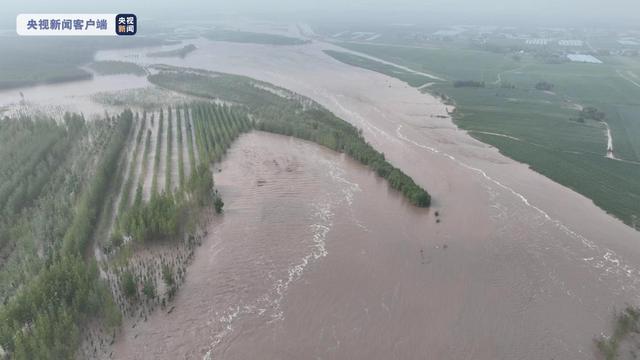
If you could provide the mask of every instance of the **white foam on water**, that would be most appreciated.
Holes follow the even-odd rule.
[[[209,360],[213,359],[213,352],[220,343],[234,330],[233,325],[236,319],[244,315],[254,315],[260,317],[269,315],[268,323],[283,320],[284,316],[281,305],[291,284],[301,278],[309,265],[328,255],[326,244],[326,238],[333,226],[334,208],[344,201],[352,211],[354,193],[361,191],[360,186],[356,183],[349,181],[345,175],[345,170],[340,167],[337,161],[324,160],[320,162],[326,167],[328,174],[335,184],[339,184],[342,197],[331,202],[331,196],[327,195],[323,196],[321,201],[317,201],[312,204],[313,210],[313,224],[309,225],[312,235],[312,244],[309,252],[296,264],[287,269],[287,276],[276,280],[270,290],[258,298],[253,305],[238,305],[230,307],[218,318],[220,324],[224,324],[224,330],[214,335],[208,351],[202,359]]]
[[[212,351],[234,330],[233,325],[234,321],[241,316],[252,314],[261,317],[268,313],[271,316],[269,322],[283,319],[283,313],[281,309],[281,304],[291,283],[301,278],[305,270],[309,264],[319,259],[328,255],[325,241],[326,237],[333,225],[332,221],[334,214],[332,210],[333,206],[330,202],[313,203],[314,210],[313,217],[317,222],[311,225],[313,245],[311,247],[311,251],[306,255],[296,264],[288,268],[286,277],[276,280],[270,290],[256,300],[255,304],[251,305],[238,305],[230,307],[219,317],[219,323],[224,324],[224,329],[220,332],[214,335],[208,351],[202,359],[208,360],[212,359]]]
[[[345,170],[339,166],[337,162],[328,160],[323,161],[329,170],[328,173],[334,182],[345,185],[342,188],[342,192],[344,196],[344,200],[347,202],[351,217],[353,223],[365,231],[369,231],[369,229],[356,217],[352,206],[355,193],[361,192],[362,190],[358,184],[347,179],[345,174]]]
[[[418,147],[443,156],[453,161],[459,165],[480,175],[485,179],[507,191],[516,197],[526,206],[534,210],[550,223],[570,237],[578,240],[587,248],[592,251],[597,253],[603,260],[595,261],[595,258],[583,258],[583,260],[589,262],[596,268],[604,268],[608,262],[609,267],[605,268],[605,272],[615,274],[622,274],[629,278],[635,275],[640,275],[640,272],[631,266],[622,262],[614,251],[609,249],[600,247],[590,240],[570,228],[559,220],[553,218],[546,212],[540,208],[534,205],[523,195],[512,188],[491,177],[484,170],[469,165],[449,154],[438,149],[413,141],[401,133],[402,125],[399,125],[396,131],[397,137]],[[636,289],[636,284],[639,280],[637,276],[632,278],[632,288]]]
[[[339,166],[336,161],[326,160],[322,160],[323,164],[328,167],[328,173],[332,180],[337,183],[342,184],[341,191],[344,197],[344,199],[350,207],[353,203],[353,199],[356,192],[360,192],[362,191],[359,185],[346,179],[345,174],[345,170]]]
[[[368,121],[362,116],[356,112],[348,109],[341,104],[335,96],[331,96],[325,92],[324,95],[332,100],[335,105],[344,113],[349,115],[350,118],[356,119],[367,129],[376,137],[379,135],[383,136],[386,140],[394,142],[398,142],[398,139],[392,136],[383,130],[372,123]],[[340,95],[338,96],[345,97]]]

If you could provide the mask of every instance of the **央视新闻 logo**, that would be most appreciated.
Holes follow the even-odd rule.
[[[136,15],[132,14],[118,14],[116,17],[116,35],[135,35],[137,31],[137,19]]]

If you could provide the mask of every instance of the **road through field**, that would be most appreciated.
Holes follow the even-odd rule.
[[[246,241],[250,234],[224,226],[206,240],[191,269],[175,307],[181,318],[172,319],[161,314],[136,329],[136,337],[149,344],[180,343],[182,347],[166,355],[234,359],[259,358],[392,359],[424,358],[455,359],[595,359],[594,338],[610,328],[613,311],[637,302],[640,294],[640,234],[597,208],[590,200],[538,174],[456,128],[442,102],[395,79],[338,62],[321,52],[334,46],[317,42],[301,46],[273,46],[201,41],[194,42],[199,49],[183,59],[166,59],[166,63],[245,75],[278,85],[313,99],[362,130],[365,137],[393,163],[430,191],[435,202],[431,212],[417,214],[402,206],[399,198],[378,195],[381,189],[356,170],[346,170],[346,180],[362,188],[349,207],[336,207],[334,214],[354,214],[356,219],[334,224],[326,238],[326,255],[288,284],[274,317],[263,317],[250,304],[261,304],[254,282],[269,279],[269,270],[292,262],[271,258],[269,250]],[[127,334],[117,347],[119,356],[145,358],[143,344]],[[294,248],[285,216],[269,240],[285,242]],[[231,200],[255,188],[250,181],[225,194]],[[226,213],[224,221],[242,226],[243,211]],[[123,57],[136,50],[100,52],[101,59]],[[298,194],[306,189],[293,183],[287,194]],[[273,204],[261,204],[265,217]],[[439,211],[441,222],[435,225],[434,211]],[[223,184],[231,186],[235,180],[223,177]],[[140,61],[148,64],[154,61],[141,56]],[[167,327],[153,328],[161,322]],[[226,261],[228,255],[238,262]]]

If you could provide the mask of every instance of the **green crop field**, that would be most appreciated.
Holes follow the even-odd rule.
[[[473,49],[467,49],[454,46],[449,46],[438,48],[424,48],[386,45],[373,45],[350,43],[340,43],[339,45],[352,50],[368,54],[384,60],[402,65],[417,71],[422,71],[450,80],[463,80],[472,79],[490,82],[496,80],[498,74],[504,71],[515,69],[522,65],[515,61],[512,57]]]
[[[371,44],[339,43],[343,47],[382,59],[418,71],[441,77],[446,81],[436,81],[426,90],[456,103],[455,123],[483,142],[496,146],[505,155],[530,165],[532,169],[590,198],[600,207],[632,226],[640,215],[640,115],[640,77],[639,62],[633,59],[610,56],[603,58],[604,64],[561,63],[551,65],[532,55],[499,53],[448,45],[427,48]],[[342,52],[326,52],[331,56],[346,63],[393,76],[419,88],[421,80],[412,73],[362,57]],[[615,160],[606,158],[607,148],[606,126],[603,122],[581,118],[580,107],[594,107],[603,112],[612,134]],[[454,85],[458,81],[473,81],[483,85],[476,87]],[[545,91],[535,89],[537,84],[541,82],[552,84],[552,89]],[[512,136],[517,140],[485,133],[494,133]]]

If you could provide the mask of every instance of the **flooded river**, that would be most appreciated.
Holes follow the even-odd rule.
[[[93,78],[79,81],[50,84],[14,89],[0,90],[0,116],[31,115],[44,115],[60,117],[66,112],[72,112],[83,113],[88,119],[104,115],[105,111],[112,114],[123,110],[123,106],[108,106],[95,102],[91,97],[101,92],[117,92],[128,89],[138,89],[147,87],[149,83],[144,76],[125,75],[112,75],[106,76],[94,75]]]
[[[403,280],[407,271],[422,277],[457,251],[444,248],[429,235],[437,230],[434,216],[427,210],[414,208],[366,168],[344,156],[307,142],[273,134],[254,132],[243,136],[234,144],[216,174],[215,181],[225,200],[225,213],[210,224],[207,237],[189,269],[189,278],[173,303],[175,310],[170,314],[160,313],[126,333],[116,344],[114,358],[214,358],[237,359],[262,358],[354,358],[364,350],[372,339],[389,349],[388,355],[404,353],[392,345],[406,336],[407,315],[412,312],[424,313],[404,293],[409,290],[421,298],[428,294],[426,283],[418,284]],[[422,334],[405,339],[419,344]],[[444,275],[444,267],[429,276]],[[417,329],[424,319],[414,317]]]
[[[341,64],[321,52],[334,46],[320,43],[289,47],[195,41],[197,50],[183,59],[161,59],[165,63],[242,74],[278,85],[312,98],[362,130],[368,141],[433,194],[434,206],[429,212],[411,207],[368,170],[341,155],[302,141],[260,133],[246,134],[234,144],[215,178],[225,200],[225,215],[213,221],[169,315],[159,310],[145,322],[124,330],[114,345],[114,358],[321,359],[596,359],[593,338],[610,329],[613,309],[640,302],[640,234],[597,208],[590,200],[538,174],[456,129],[440,101],[390,77]],[[132,58],[145,65],[155,62],[128,49],[98,53],[98,59]]]
[[[483,214],[463,214],[444,211],[436,218],[434,210],[415,209],[364,167],[345,157],[310,143],[277,135],[255,132],[241,137],[232,147],[214,178],[226,202],[224,215],[210,223],[209,233],[189,270],[187,281],[175,300],[172,314],[159,312],[133,329],[126,329],[115,345],[114,358],[303,359],[388,359],[443,358],[447,359],[584,358],[592,357],[592,338],[607,321],[609,301],[630,295],[625,289],[626,276],[620,278],[610,263],[595,267],[583,256],[594,254],[558,234],[543,215],[532,216],[527,204],[508,208],[498,205],[511,197],[490,185],[477,197],[463,188],[458,190],[470,196],[469,202],[485,201],[487,208]],[[589,310],[594,313],[573,318],[574,314]]]
[[[498,150],[475,140],[452,124],[447,108],[436,99],[387,76],[341,64],[321,52],[333,45],[318,43],[293,47],[281,47],[197,41],[198,50],[183,59],[171,59],[170,64],[242,74],[278,85],[312,98],[362,130],[367,140],[434,195],[434,211],[440,211],[441,224],[435,224],[434,214],[420,213],[387,194],[385,184],[344,162],[345,178],[358,187],[351,204],[332,208],[331,230],[326,234],[326,253],[294,277],[279,307],[283,317],[255,316],[255,302],[226,301],[208,312],[185,310],[184,317],[212,323],[201,335],[196,328],[181,339],[199,343],[173,355],[233,359],[261,358],[384,359],[438,358],[443,359],[587,359],[596,357],[593,339],[610,328],[613,309],[639,303],[640,234],[597,208],[590,200],[499,154]],[[208,271],[200,270],[198,259],[187,277],[187,285],[228,287],[228,280],[217,280],[219,257],[210,257]],[[245,293],[232,286],[228,296],[238,296],[267,288],[274,283],[248,286],[259,279],[239,273],[230,277],[237,287],[249,286]],[[233,247],[250,233],[224,235],[222,228],[206,241]],[[302,239],[288,232],[297,225],[285,221],[272,236],[285,244]],[[209,290],[199,293],[185,287],[180,296],[209,304]],[[270,267],[250,256],[241,261],[257,273],[269,273]],[[150,345],[164,343],[169,331],[159,331]],[[309,192],[293,181],[288,185],[292,194]],[[131,55],[126,51],[99,53],[102,58]],[[295,254],[285,264],[295,265],[301,254]],[[238,320],[227,329],[223,324],[230,318]],[[231,191],[224,198],[232,202],[235,194]],[[140,349],[125,342],[125,349]],[[225,178],[224,171],[217,181],[224,183]],[[224,222],[234,215],[231,208]],[[326,182],[326,191],[336,186]]]

